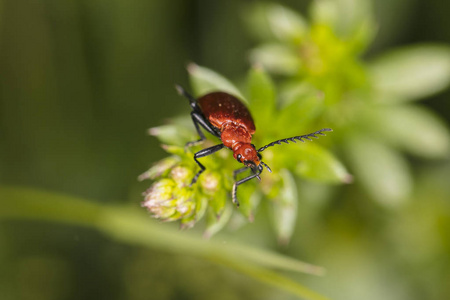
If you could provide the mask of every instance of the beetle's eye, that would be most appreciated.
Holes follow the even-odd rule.
[[[242,158],[242,155],[240,154],[237,155],[237,160],[241,163],[242,163],[242,159],[241,161]]]

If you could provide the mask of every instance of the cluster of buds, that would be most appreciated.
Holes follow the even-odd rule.
[[[189,168],[182,166],[176,157],[170,157],[160,161],[150,169],[139,177],[140,180],[148,179],[157,180],[143,193],[144,199],[142,206],[146,208],[154,217],[164,221],[172,221],[177,220],[191,216],[195,210],[195,202],[193,198],[193,190],[189,186],[189,181],[192,176],[192,172]]]
[[[223,210],[227,196],[227,194],[223,184],[222,175],[218,172],[206,170],[196,184],[190,185],[195,174],[196,166],[194,160],[187,153],[181,154],[182,148],[171,146],[166,151],[178,154],[164,159],[158,162],[146,172],[139,176],[139,180],[149,179],[154,180],[153,184],[143,193],[144,199],[141,205],[147,209],[153,217],[162,221],[174,221],[181,220],[182,227],[192,227],[205,213],[210,206],[212,214],[218,219]]]

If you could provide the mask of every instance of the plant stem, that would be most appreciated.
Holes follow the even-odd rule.
[[[321,275],[324,271],[322,268],[271,252],[242,245],[230,243],[225,244],[199,238],[185,231],[181,232],[154,222],[143,212],[132,207],[104,205],[74,197],[20,187],[0,187],[0,198],[4,199],[0,211],[0,219],[45,221],[65,223],[95,229],[125,243],[163,250],[169,252],[203,257],[246,274],[256,279],[297,295],[306,299],[321,300],[325,298],[292,280],[282,275],[268,269],[268,267],[317,275]]]

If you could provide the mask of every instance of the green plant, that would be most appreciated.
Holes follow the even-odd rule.
[[[206,215],[206,237],[219,231],[237,211],[252,220],[262,198],[270,199],[274,225],[280,240],[286,242],[292,235],[296,219],[298,195],[297,180],[312,180],[327,184],[350,183],[352,177],[341,162],[332,153],[339,153],[366,192],[381,205],[394,207],[407,200],[412,188],[412,180],[407,161],[402,153],[407,152],[427,158],[443,157],[448,154],[450,147],[449,133],[439,118],[425,108],[410,102],[440,91],[450,83],[450,51],[447,47],[435,45],[421,45],[394,51],[370,62],[364,62],[361,57],[373,38],[376,28],[368,1],[341,1],[321,0],[312,2],[310,21],[280,5],[258,4],[250,9],[247,13],[250,30],[264,42],[252,51],[250,57],[254,66],[249,72],[242,92],[222,76],[208,69],[192,64],[188,68],[192,87],[196,96],[215,90],[225,91],[247,102],[258,128],[253,140],[257,146],[285,136],[293,136],[324,127],[331,127],[335,131],[321,141],[294,146],[279,147],[264,153],[264,159],[272,168],[274,174],[263,174],[261,184],[247,183],[238,190],[242,205],[238,210],[232,207],[229,195],[232,183],[232,170],[238,167],[229,152],[223,151],[216,155],[203,159],[207,170],[196,185],[189,187],[189,182],[198,168],[192,158],[194,152],[201,148],[194,148],[187,152],[182,149],[185,142],[196,139],[193,129],[186,129],[188,118],[174,119],[171,124],[151,129],[150,133],[158,137],[172,157],[160,162],[139,178],[157,180],[147,192],[144,204],[156,218],[167,221],[181,220],[182,225],[189,227]],[[273,74],[275,81],[266,71]]]
[[[406,152],[426,158],[442,158],[448,156],[450,145],[449,133],[443,122],[429,110],[412,102],[436,93],[447,87],[450,81],[450,48],[440,45],[425,45],[411,46],[392,51],[368,62],[363,61],[361,57],[374,37],[376,26],[373,20],[369,1],[345,1],[320,0],[312,2],[309,22],[293,11],[278,5],[258,5],[251,10],[250,27],[265,42],[252,51],[250,56],[253,63],[258,63],[280,77],[280,94],[291,94],[300,90],[323,95],[323,102],[319,105],[315,118],[336,129],[332,137],[339,152],[359,183],[372,198],[387,207],[395,207],[409,198],[413,186],[408,162],[402,153]]]
[[[210,236],[223,227],[236,209],[251,221],[254,217],[254,213],[263,196],[272,199],[274,214],[280,239],[289,240],[295,220],[297,194],[295,180],[295,175],[326,182],[336,183],[349,181],[349,176],[342,164],[327,150],[316,142],[287,147],[279,146],[264,152],[264,161],[272,166],[273,174],[265,173],[260,186],[256,189],[255,183],[248,183],[239,187],[241,206],[237,209],[231,203],[229,195],[233,181],[233,170],[239,167],[233,158],[230,151],[222,151],[218,154],[202,159],[207,169],[200,177],[198,183],[190,187],[189,184],[198,168],[193,159],[193,154],[199,147],[187,151],[182,147],[186,142],[196,139],[193,129],[186,130],[185,119],[179,119],[168,125],[151,129],[150,133],[156,136],[164,143],[171,143],[175,145],[163,147],[173,156],[158,163],[147,172],[141,175],[141,179],[149,178],[157,180],[147,192],[144,204],[156,218],[169,221],[180,219],[183,226],[191,226],[206,214],[207,218],[206,236]],[[220,75],[206,68],[191,64],[188,68],[195,96],[202,95],[215,90],[225,91],[246,101],[256,120],[257,132],[254,136],[254,144],[263,145],[285,136],[292,136],[308,132],[323,125],[316,122],[306,111],[300,115],[294,114],[291,106],[278,103],[274,84],[266,72],[260,67],[251,68],[247,77],[247,93],[242,93],[230,82]],[[297,103],[298,94],[284,100],[290,103]],[[307,121],[301,126],[293,126],[300,117]],[[209,143],[215,143],[213,138]],[[317,107],[311,107],[314,111]]]

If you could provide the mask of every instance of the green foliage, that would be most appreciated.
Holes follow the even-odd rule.
[[[399,149],[425,157],[442,157],[447,155],[450,143],[449,132],[434,115],[421,107],[403,104],[404,100],[421,98],[440,91],[450,82],[450,50],[443,46],[417,46],[388,53],[371,63],[364,63],[359,57],[368,46],[376,30],[370,11],[370,4],[365,1],[313,1],[310,21],[285,7],[269,4],[257,4],[249,12],[249,28],[264,42],[250,53],[251,59],[255,66],[248,73],[245,94],[224,77],[209,69],[192,64],[188,68],[193,89],[197,96],[216,90],[226,91],[247,102],[258,129],[254,137],[254,144],[262,145],[283,137],[302,134],[323,127],[331,127],[336,131],[325,140],[326,149],[317,143],[297,146],[285,146],[264,152],[264,160],[274,170],[274,174],[264,174],[261,186],[262,194],[273,202],[273,219],[280,240],[288,241],[294,231],[296,215],[296,177],[327,183],[350,183],[352,178],[343,165],[327,148],[339,149],[361,186],[381,205],[392,207],[405,201],[410,194],[412,183],[408,166]],[[232,183],[232,169],[238,167],[230,155],[225,154],[204,160],[208,170],[201,178],[214,178],[214,192],[204,193],[201,184],[187,187],[188,179],[182,184],[194,204],[187,214],[169,218],[150,209],[156,217],[168,220],[180,219],[192,225],[200,219],[206,202],[208,214],[216,217],[207,218],[208,236],[224,226],[231,214],[228,209],[225,220],[221,218]],[[255,192],[255,182],[240,187],[238,195],[243,204],[239,211],[252,221],[261,193]],[[184,128],[174,123],[153,132],[162,142],[166,141],[165,133],[169,127],[172,132],[183,132]],[[181,155],[181,161],[197,170],[190,155]],[[153,186],[166,182],[161,175]],[[276,76],[276,84],[266,70]],[[183,135],[175,136],[184,143]],[[251,204],[251,198],[259,198]],[[153,197],[151,191],[146,197]]]
[[[403,44],[405,40],[447,41],[450,28],[444,1],[433,0],[417,8],[415,0],[312,0],[309,9],[295,10],[276,4],[234,1],[182,1],[176,5],[166,0],[102,1],[43,1],[2,1],[1,27],[0,174],[0,290],[1,299],[146,299],[150,297],[158,299],[291,299],[287,291],[304,298],[320,299],[301,285],[309,286],[334,299],[399,300],[448,298],[450,259],[450,190],[448,89],[445,95],[439,93],[449,85],[449,49],[448,45],[420,44],[385,51],[392,44]],[[263,172],[261,182],[255,180],[238,187],[239,209],[231,203],[232,171],[240,166],[226,149],[200,160],[208,167],[195,186],[188,186],[198,167],[192,158],[194,152],[220,142],[213,136],[203,145],[184,151],[185,142],[199,139],[189,118],[187,101],[172,90],[175,82],[181,83],[196,96],[221,88],[246,102],[256,122],[255,146],[329,126],[335,130],[322,139],[272,147],[262,153],[274,173]],[[192,64],[188,66],[190,87],[183,81],[185,60],[192,58],[215,71]],[[326,278],[295,273],[319,274],[324,270],[293,259],[298,257],[327,267]],[[163,156],[169,156],[158,162],[136,182],[136,175]],[[306,8],[305,1],[280,1],[298,8]],[[152,219],[140,205],[142,200],[157,219]],[[149,133],[159,138],[143,138],[144,129],[152,125]],[[193,229],[179,231],[176,226],[189,227],[199,222]],[[250,42],[243,22],[254,36]],[[4,185],[18,185],[37,188],[11,188]],[[432,102],[418,102],[432,95]]]
[[[429,96],[441,91],[449,85],[450,81],[450,50],[447,46],[429,45],[417,45],[393,51],[382,56],[373,62],[370,66],[370,71],[374,87],[382,95],[380,100],[391,101],[409,101],[418,99]],[[387,99],[383,99],[384,94]]]
[[[436,113],[449,117],[448,101],[439,93],[450,84],[449,45],[420,44],[379,53],[391,43],[401,44],[410,39],[444,40],[450,29],[443,1],[433,0],[417,9],[413,0],[312,0],[308,10],[298,11],[277,4],[231,1],[181,2],[177,5],[164,0],[106,1],[43,1],[6,1],[2,7],[1,41],[0,178],[2,185],[16,184],[87,197],[92,200],[26,188],[0,187],[0,295],[6,299],[146,299],[150,296],[159,299],[290,299],[286,291],[303,298],[321,299],[298,282],[337,299],[447,299],[449,294],[450,175],[448,125]],[[220,142],[210,135],[204,145],[185,150],[185,142],[199,139],[189,118],[187,101],[170,89],[185,76],[182,66],[190,56],[214,70],[192,64],[188,66],[191,86],[184,86],[197,97],[218,88],[237,96],[249,106],[258,127],[254,140],[256,146],[329,126],[335,130],[326,137],[309,142],[271,147],[262,153],[274,173],[263,172],[261,182],[251,181],[238,188],[239,209],[231,203],[232,171],[240,166],[226,149],[200,160],[208,167],[195,186],[188,186],[198,167],[192,158],[194,152]],[[149,163],[161,159],[160,142],[168,157],[158,162],[136,182],[135,177]],[[295,273],[320,274],[323,270],[293,258],[305,259],[327,267],[326,278]],[[148,131],[157,138],[143,138],[143,127],[156,126]],[[249,42],[239,15],[255,38]],[[430,97],[434,98],[427,109],[418,100]],[[372,15],[371,1],[376,7],[378,25]],[[251,59],[249,71],[243,72],[246,57]],[[283,1],[304,8],[304,1]],[[275,234],[284,254],[277,254]],[[139,206],[141,200],[157,221]],[[176,226],[190,227],[199,222],[192,230],[177,230]],[[248,44],[256,46],[247,55]],[[379,28],[374,46],[368,50]]]
[[[252,62],[260,64],[279,78],[281,88],[280,94],[292,94],[295,89],[314,91],[323,98],[324,105],[315,104],[318,113],[313,113],[315,121],[333,128],[335,132],[329,137],[335,140],[335,148],[339,148],[356,179],[371,197],[383,205],[391,206],[404,201],[410,196],[412,181],[406,162],[399,149],[427,158],[442,158],[448,156],[450,145],[450,133],[438,117],[419,105],[405,105],[404,100],[416,100],[437,93],[450,84],[450,47],[435,45],[412,46],[387,53],[372,62],[365,63],[359,57],[367,47],[373,37],[376,27],[370,14],[370,3],[366,1],[338,1],[322,0],[312,2],[310,22],[283,7],[289,17],[286,22],[276,21],[273,16],[279,12],[280,6],[271,4],[259,5],[252,9],[251,28],[257,28],[266,23],[273,34],[262,37],[263,44],[252,51]],[[300,108],[289,113],[301,113]],[[290,39],[285,36],[297,37]]]
[[[360,57],[372,40],[376,30],[368,1],[340,1],[322,0],[312,2],[310,21],[290,9],[274,4],[256,4],[248,12],[248,27],[263,43],[251,51],[250,58],[254,65],[248,73],[245,88],[242,92],[223,76],[209,69],[192,64],[188,68],[193,89],[196,96],[217,90],[229,92],[246,102],[254,117],[257,129],[254,138],[255,145],[263,145],[280,138],[303,134],[325,127],[333,128],[334,132],[318,143],[271,148],[264,152],[264,160],[273,170],[274,174],[264,174],[260,187],[255,190],[255,182],[240,186],[237,194],[243,206],[234,210],[227,208],[226,218],[222,218],[232,183],[232,169],[238,168],[231,155],[223,153],[204,159],[208,171],[201,176],[200,184],[189,187],[188,180],[181,184],[193,203],[187,214],[169,218],[150,209],[154,216],[167,220],[181,219],[183,224],[192,224],[200,219],[206,208],[207,222],[207,236],[211,236],[225,225],[230,216],[238,211],[252,221],[261,197],[272,201],[274,225],[280,241],[288,241],[292,235],[296,220],[297,180],[302,179],[316,181],[326,184],[350,183],[353,177],[329,149],[339,152],[350,168],[357,182],[379,204],[388,207],[395,207],[409,199],[413,184],[408,165],[401,151],[406,151],[427,158],[440,158],[448,155],[450,147],[450,133],[435,115],[417,105],[406,105],[404,100],[415,100],[441,91],[450,83],[450,49],[444,46],[430,45],[415,46],[388,53],[369,63],[363,62]],[[193,163],[192,154],[181,154],[176,157],[184,164],[191,166],[194,174],[197,169]],[[168,141],[163,127],[152,132],[163,142]],[[204,190],[204,180],[214,182],[214,190],[208,192]],[[180,144],[187,142],[186,134],[172,137]],[[175,122],[170,132],[183,132],[184,128]],[[153,187],[165,181],[166,176],[161,173]],[[153,198],[151,189],[147,196]]]
[[[196,74],[190,77],[192,87],[194,91],[194,95],[199,96],[206,94],[210,92],[216,91],[219,86],[223,91],[235,96],[246,102],[245,98],[237,88],[227,79],[213,71],[192,63],[188,65],[188,70],[190,74]]]
[[[199,178],[198,182],[190,187],[190,182],[198,168],[193,159],[193,154],[200,148],[186,149],[185,153],[182,148],[165,147],[165,149],[175,155],[170,161],[179,161],[170,167],[164,159],[139,178],[157,180],[147,192],[143,205],[157,218],[167,221],[180,220],[183,226],[191,226],[203,217],[206,209],[206,228],[205,236],[211,236],[224,226],[236,209],[251,221],[263,194],[274,202],[274,217],[280,240],[289,241],[295,225],[296,189],[294,174],[317,181],[335,183],[348,181],[349,176],[341,163],[327,150],[317,144],[308,144],[302,145],[276,146],[280,149],[270,149],[264,152],[264,160],[269,166],[274,165],[273,174],[265,174],[262,183],[262,194],[255,189],[255,181],[239,186],[238,195],[241,207],[233,209],[230,203],[230,190],[233,183],[233,170],[240,167],[229,151],[223,151],[216,155],[201,158],[207,170]],[[256,145],[263,145],[286,136],[279,137],[279,133],[295,135],[303,134],[295,130],[284,130],[285,124],[295,124],[302,115],[287,113],[293,111],[292,106],[308,100],[309,94],[294,97],[287,106],[281,109],[273,82],[268,74],[260,67],[253,67],[247,75],[247,101],[250,110],[255,117],[258,130],[253,139]],[[188,69],[194,90],[197,95],[217,90],[226,91],[239,97],[242,93],[229,81],[222,76],[209,69],[191,64]],[[167,141],[166,132],[183,132],[182,124],[173,123],[162,128],[153,128],[150,132],[163,142]],[[310,122],[303,123],[303,131],[315,131],[314,119],[309,118]],[[191,175],[178,178],[173,177],[174,170],[184,169],[182,173]],[[189,142],[180,134],[178,144]],[[168,166],[163,173],[154,171],[161,169],[161,165]],[[283,115],[283,122],[278,122],[279,114]],[[164,191],[169,190],[168,194],[161,194],[160,190]],[[305,120],[309,117],[305,113]]]

